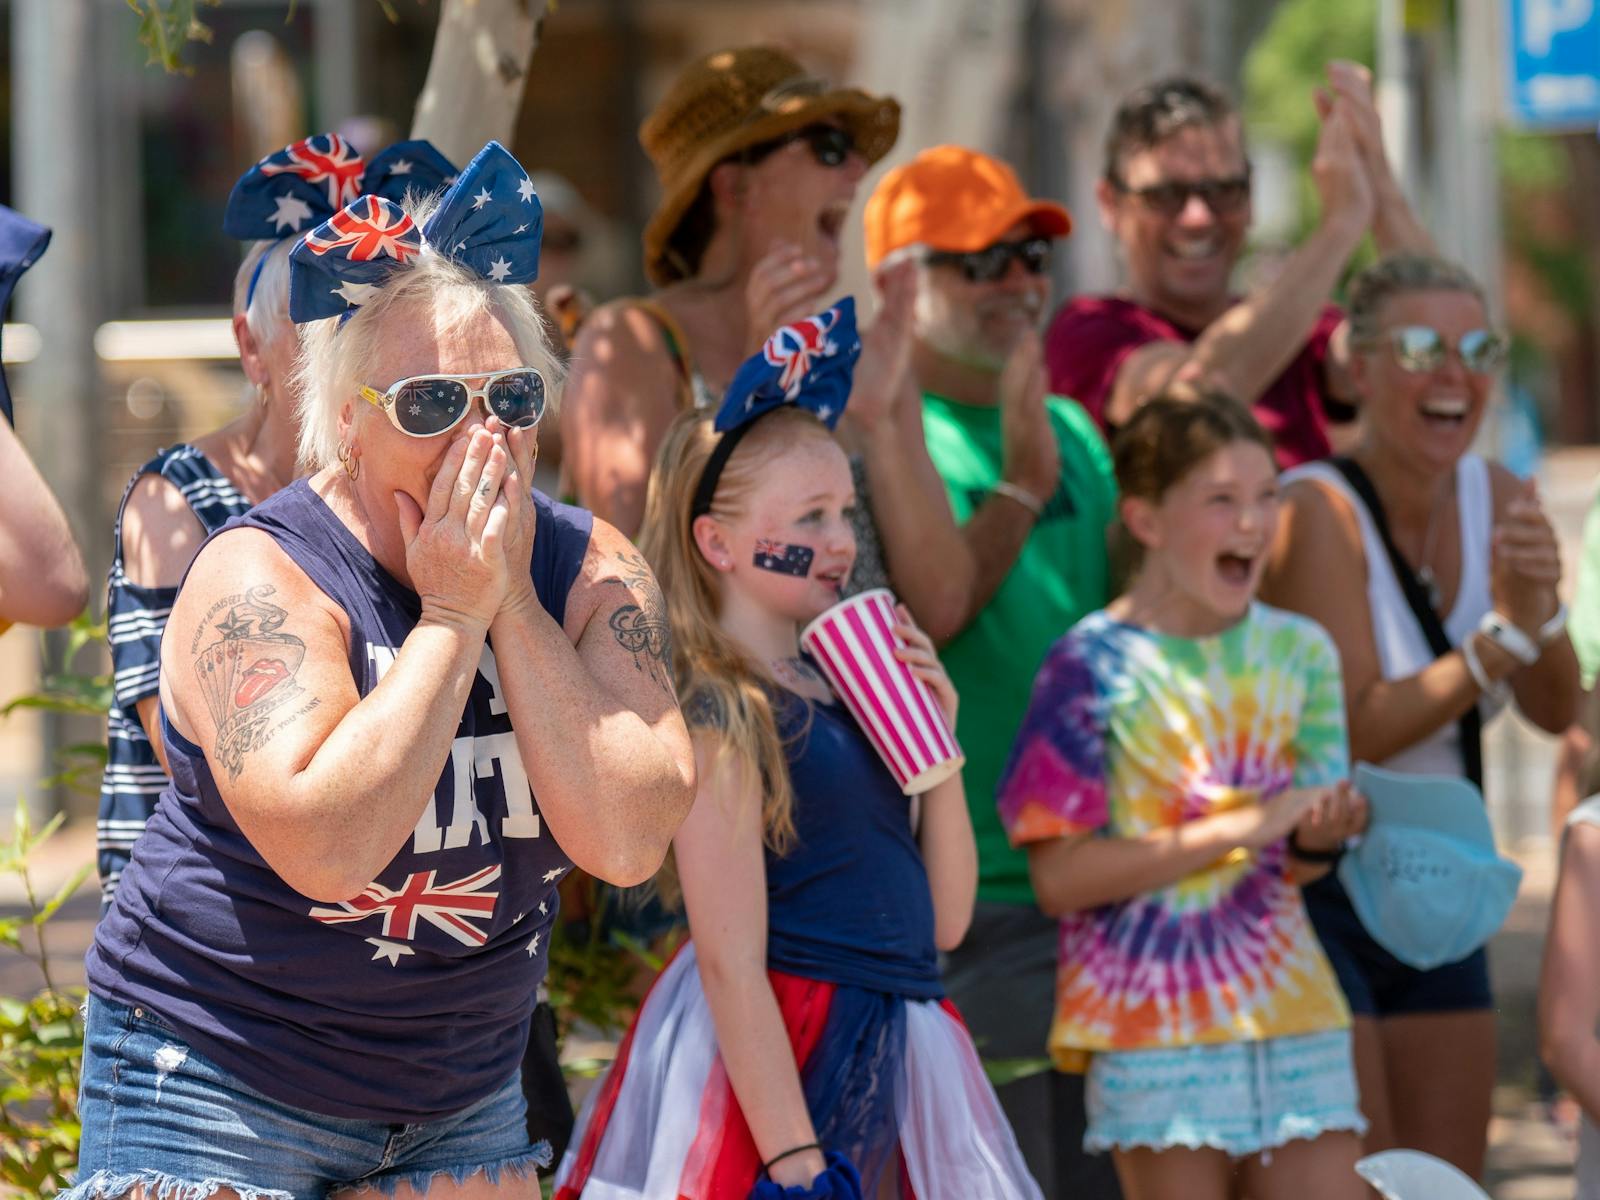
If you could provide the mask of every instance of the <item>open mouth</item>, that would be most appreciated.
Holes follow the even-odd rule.
[[[1221,249],[1220,238],[1207,238],[1198,240],[1179,242],[1169,242],[1166,247],[1167,254],[1184,261],[1204,261],[1217,255]]]
[[[841,592],[848,574],[848,568],[836,568],[816,573],[814,577],[820,584],[836,593]]]
[[[1456,397],[1441,397],[1425,400],[1420,407],[1420,413],[1425,423],[1435,428],[1457,428],[1464,423],[1470,409],[1467,399]]]
[[[1225,552],[1217,556],[1217,571],[1224,583],[1236,587],[1248,586],[1252,580],[1253,570],[1260,555],[1243,555],[1230,552]]]

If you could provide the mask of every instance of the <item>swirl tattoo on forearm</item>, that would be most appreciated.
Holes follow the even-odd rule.
[[[638,602],[621,604],[610,616],[609,624],[618,643],[632,655],[636,670],[648,673],[675,701],[676,695],[672,677],[672,653],[670,625],[663,595],[647,563],[639,554],[618,554],[620,580]]]
[[[271,714],[304,692],[295,677],[305,658],[304,641],[279,631],[289,613],[266,599],[276,591],[270,584],[250,588],[244,596],[230,596],[208,614],[207,623],[224,607],[227,614],[213,626],[221,637],[197,653],[195,667],[200,687],[217,730],[214,755],[233,780],[242,772],[244,756],[266,742],[284,726],[320,703],[315,697],[274,725]],[[195,646],[204,632],[204,622],[196,635]]]

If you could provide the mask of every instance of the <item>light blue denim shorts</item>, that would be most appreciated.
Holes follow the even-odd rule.
[[[1298,1139],[1313,1139],[1330,1130],[1365,1132],[1366,1123],[1360,1112],[1348,1029],[1252,1041],[1094,1054],[1087,1079],[1088,1122],[1084,1145],[1087,1150],[1201,1148],[1221,1149],[1233,1157],[1248,1157]]]
[[[138,1184],[158,1200],[206,1200],[220,1187],[232,1188],[242,1200],[320,1200],[345,1187],[392,1195],[403,1182],[422,1192],[440,1176],[460,1181],[479,1173],[494,1181],[506,1172],[528,1180],[530,1194],[537,1194],[534,1168],[549,1164],[549,1145],[529,1146],[519,1070],[491,1096],[450,1117],[425,1123],[396,1124],[331,1117],[279,1103],[241,1083],[196,1051],[155,1013],[93,996],[89,1002],[79,1103],[82,1134],[77,1182],[60,1200],[120,1197]]]

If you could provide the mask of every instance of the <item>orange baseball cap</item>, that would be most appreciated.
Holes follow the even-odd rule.
[[[864,211],[867,266],[875,268],[889,253],[908,245],[923,244],[935,250],[962,253],[979,250],[993,244],[1008,228],[1022,220],[1029,220],[1041,236],[1065,237],[1073,227],[1068,211],[1058,203],[1029,197],[1012,169],[1000,160],[964,147],[945,145],[922,151],[914,159],[886,173],[873,192]]]

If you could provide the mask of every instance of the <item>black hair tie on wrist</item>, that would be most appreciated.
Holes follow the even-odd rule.
[[[1298,841],[1298,830],[1292,830],[1288,839],[1288,850],[1292,856],[1306,863],[1331,865],[1339,862],[1345,852],[1343,844],[1330,850],[1315,850],[1304,848]]]
[[[770,1168],[785,1159],[813,1150],[821,1152],[823,1148],[820,1143],[814,1142],[792,1147],[762,1164],[762,1174],[770,1174]]]

